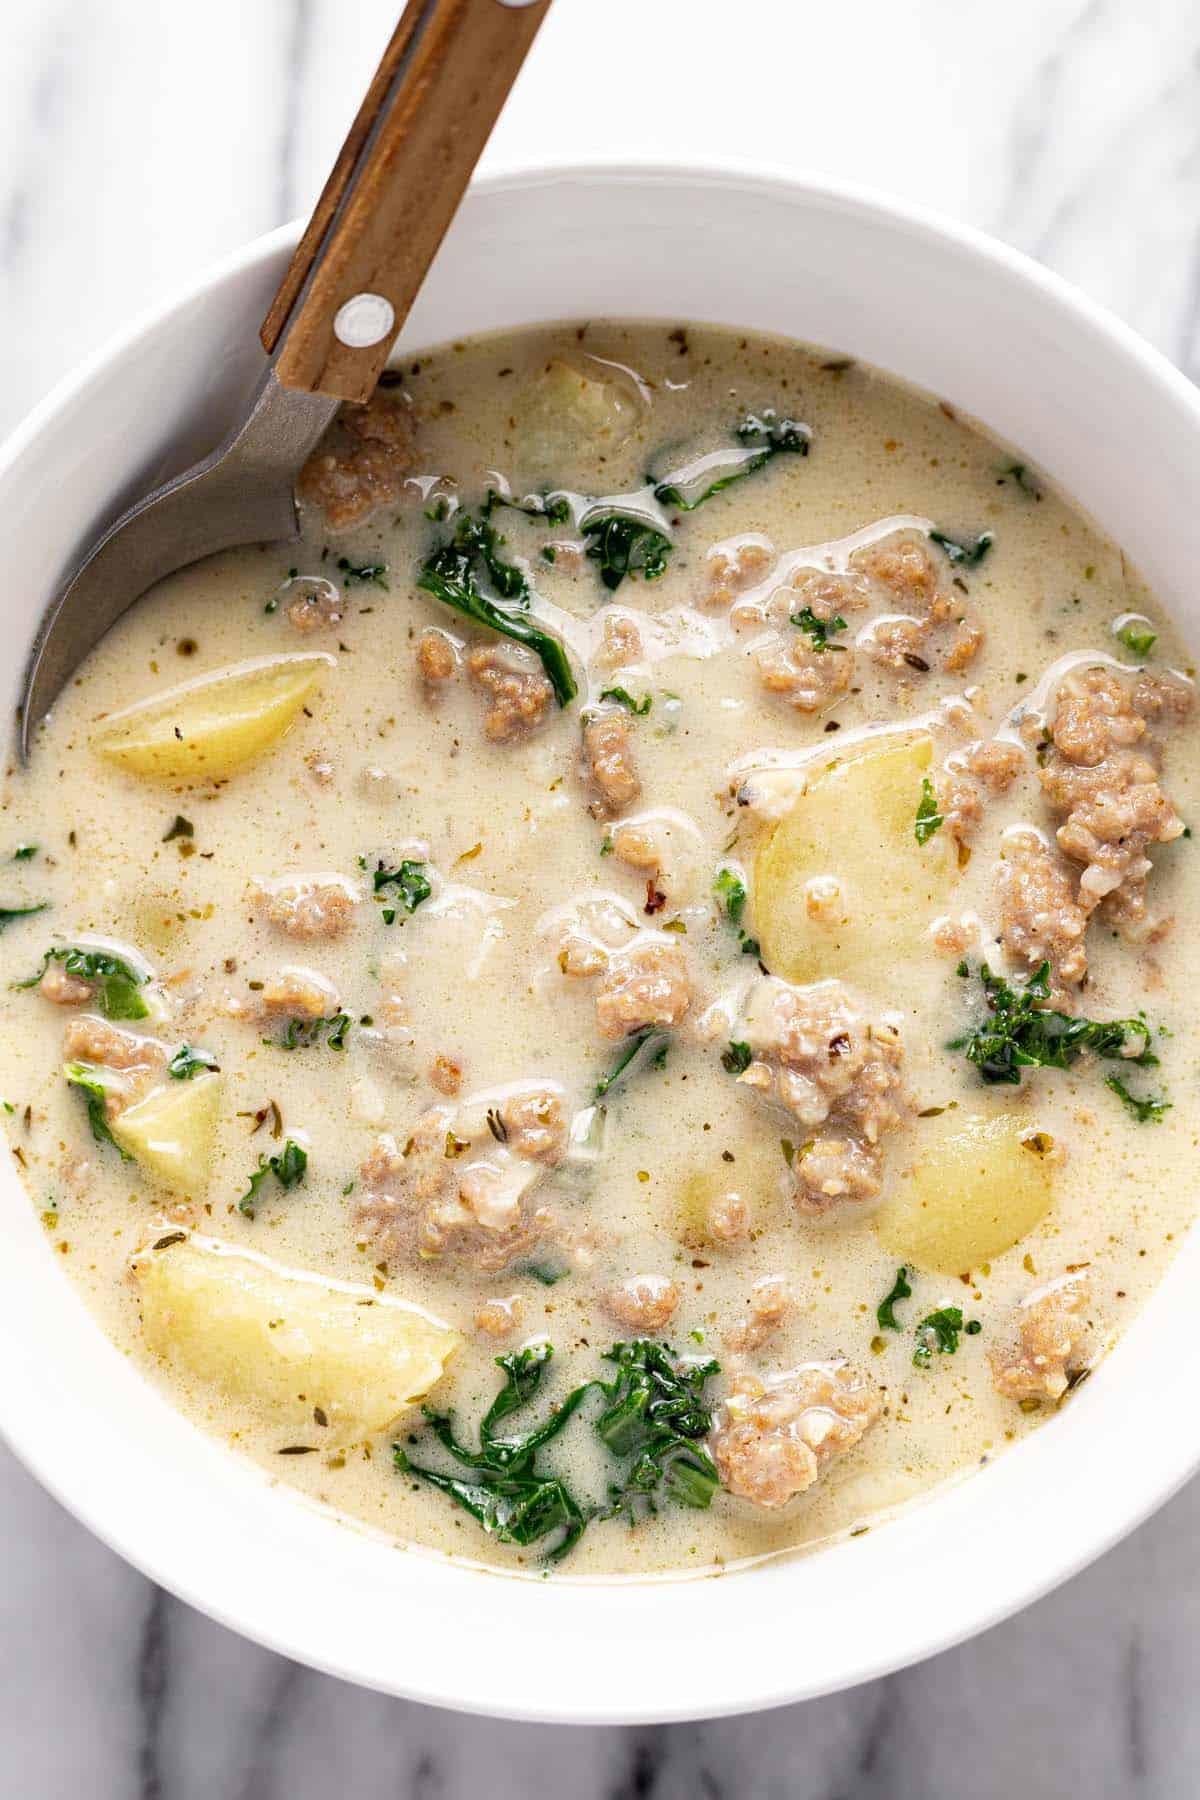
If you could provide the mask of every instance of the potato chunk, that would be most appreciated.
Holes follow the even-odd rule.
[[[1047,1141],[1029,1122],[1005,1113],[965,1114],[957,1110],[915,1125],[916,1155],[875,1217],[875,1226],[888,1250],[921,1268],[959,1275],[1004,1252],[1034,1228],[1053,1202],[1052,1164],[1046,1155]]]
[[[583,367],[557,359],[550,361],[521,396],[517,409],[522,428],[522,453],[529,471],[560,480],[590,463],[598,453],[609,454],[625,442],[637,424],[642,410],[636,390],[610,367],[589,360]]]
[[[208,1188],[222,1083],[221,1075],[209,1072],[187,1081],[173,1081],[156,1087],[110,1122],[112,1133],[119,1146],[135,1158],[139,1164],[175,1193],[198,1196]]]
[[[923,948],[923,938],[935,910],[940,908],[955,871],[954,847],[946,830],[939,830],[922,846],[915,837],[916,814],[932,761],[932,738],[923,733],[869,740],[844,758],[822,762],[790,809],[759,848],[754,870],[753,928],[771,973],[801,985],[832,976],[848,977],[861,986],[890,988],[897,968]]]
[[[177,1371],[246,1404],[271,1424],[303,1430],[305,1442],[355,1441],[386,1428],[408,1406],[428,1393],[461,1340],[458,1333],[414,1306],[354,1284],[326,1280],[208,1238],[168,1233],[161,1248],[142,1251],[130,1260],[140,1296],[143,1331],[148,1347]],[[323,1413],[328,1425],[314,1424],[314,1408]]]
[[[105,718],[91,737],[93,750],[135,773],[165,780],[211,780],[223,778],[272,746],[293,722],[324,670],[335,664],[331,656],[315,653],[258,658],[228,667],[154,695]]]

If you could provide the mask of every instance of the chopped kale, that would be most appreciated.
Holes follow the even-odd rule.
[[[343,556],[338,558],[337,567],[342,577],[343,586],[348,589],[356,585],[373,585],[384,590],[389,590],[386,578],[389,566],[384,562],[355,565],[347,557]]]
[[[750,1047],[747,1042],[730,1040],[726,1051],[722,1053],[721,1060],[723,1068],[731,1074],[739,1075],[747,1069],[753,1059]]]
[[[529,586],[520,569],[500,559],[496,531],[487,521],[476,521],[466,514],[459,517],[452,537],[434,549],[422,567],[416,585],[473,621],[532,649],[540,659],[560,707],[566,707],[575,696],[577,688],[563,644],[528,617]],[[480,585],[480,573],[486,574],[499,598],[516,604],[504,606],[486,595]]]
[[[736,429],[740,447],[703,456],[655,485],[654,497],[661,504],[691,512],[734,483],[757,471],[781,453],[808,454],[811,441],[809,427],[792,420],[779,420],[772,410],[758,416],[748,415]]]
[[[500,1541],[526,1547],[550,1538],[545,1558],[553,1563],[566,1556],[586,1529],[587,1517],[562,1480],[537,1469],[537,1452],[563,1429],[588,1392],[590,1383],[576,1388],[537,1426],[523,1434],[503,1433],[497,1428],[536,1397],[553,1350],[547,1343],[537,1343],[495,1360],[506,1380],[479,1426],[479,1450],[461,1445],[454,1433],[452,1417],[427,1406],[422,1409],[438,1442],[469,1474],[457,1477],[412,1461],[404,1445],[393,1443],[393,1460],[398,1471],[420,1478],[449,1496],[474,1517],[486,1533]]]
[[[959,541],[938,530],[930,530],[930,539],[939,546],[953,566],[972,570],[980,565],[994,544],[994,534],[985,530],[973,541]]]
[[[747,898],[747,892],[744,881],[736,869],[723,865],[714,878],[713,891],[719,905],[723,907],[730,922],[736,929],[742,954],[760,957],[760,946],[758,940],[747,933],[740,923]]]
[[[147,977],[134,969],[125,961],[109,952],[77,946],[49,948],[43,955],[41,968],[31,977],[14,985],[19,988],[32,988],[40,982],[51,961],[62,963],[65,974],[94,985],[91,1002],[107,1019],[132,1020],[147,1017],[149,1010],[139,988],[145,984]]]
[[[944,816],[938,809],[938,803],[933,785],[929,777],[925,776],[922,780],[922,790],[915,817],[915,833],[916,841],[919,846],[924,846],[941,827],[944,823]]]
[[[624,687],[616,686],[603,689],[600,694],[601,701],[613,700],[636,716],[644,716],[650,712],[652,705],[652,697],[648,694],[644,694],[635,700]]]
[[[569,1553],[591,1521],[625,1516],[632,1524],[662,1501],[706,1509],[717,1486],[717,1472],[702,1442],[713,1422],[703,1392],[706,1381],[720,1370],[716,1362],[678,1363],[668,1348],[643,1340],[614,1346],[605,1355],[618,1369],[612,1381],[589,1381],[569,1391],[541,1424],[520,1435],[497,1429],[536,1397],[553,1350],[542,1342],[496,1360],[506,1380],[479,1426],[479,1449],[472,1449],[456,1437],[451,1416],[427,1406],[422,1409],[438,1442],[466,1473],[456,1476],[412,1460],[407,1446],[392,1444],[396,1469],[431,1484],[464,1508],[495,1539],[525,1547],[549,1538],[545,1560],[556,1563]],[[604,1503],[584,1509],[562,1479],[538,1468],[538,1454],[565,1426],[593,1389],[605,1400],[593,1428],[610,1455],[628,1463],[618,1480],[609,1483]]]
[[[564,493],[552,493],[544,495],[532,494],[519,501],[513,497],[503,495],[493,489],[488,492],[480,512],[484,519],[489,519],[496,507],[504,507],[519,512],[528,517],[541,518],[551,525],[560,525],[568,522],[571,515],[570,502]]]
[[[1134,1118],[1140,1123],[1152,1122],[1157,1123],[1162,1121],[1166,1111],[1171,1109],[1172,1103],[1166,1100],[1135,1096],[1118,1076],[1112,1074],[1106,1078],[1106,1085],[1120,1098]]]
[[[538,1259],[512,1265],[514,1274],[527,1276],[545,1286],[553,1286],[570,1272],[566,1266],[543,1259]]]
[[[1143,1067],[1158,1065],[1158,1059],[1151,1047],[1151,1028],[1143,1015],[1121,1020],[1096,1021],[1064,1014],[1049,1008],[1050,965],[1044,961],[1023,987],[1014,987],[983,964],[979,971],[987,1008],[984,1020],[972,1031],[946,1046],[961,1051],[978,1069],[983,1082],[1020,1084],[1022,1068],[1048,1067],[1065,1070],[1086,1050],[1099,1057],[1124,1061]]]
[[[70,1062],[63,1066],[67,1083],[78,1087],[85,1096],[87,1114],[93,1138],[98,1143],[108,1143],[117,1149],[124,1161],[134,1160],[116,1141],[108,1123],[106,1100],[107,1089],[94,1068],[84,1063]]]
[[[18,861],[31,859],[37,854],[39,846],[31,843],[21,843],[15,850],[12,860]]]
[[[735,869],[726,866],[718,869],[713,884],[713,890],[718,902],[722,904],[731,923],[739,926],[747,897],[747,891],[744,881]]]
[[[960,1334],[976,1335],[981,1329],[978,1321],[970,1321],[964,1326],[961,1309],[957,1307],[946,1307],[926,1315],[916,1328],[916,1344],[912,1363],[919,1368],[929,1368],[934,1354],[953,1354],[957,1351]]]
[[[324,1040],[329,1048],[336,1051],[344,1051],[346,1034],[353,1022],[347,1013],[339,1012],[331,1016],[311,1019],[292,1017],[283,1036],[278,1039],[267,1039],[263,1041],[288,1051],[310,1047]]]
[[[650,1026],[632,1035],[627,1041],[611,1070],[598,1081],[593,1092],[593,1100],[598,1101],[635,1072],[637,1066],[662,1066],[658,1059],[667,1047],[667,1034],[659,1028]]]
[[[420,905],[431,896],[432,888],[424,873],[426,864],[418,861],[403,860],[397,869],[389,869],[381,860],[373,873],[373,891],[378,896],[391,886],[410,917]],[[395,914],[394,909],[384,909],[384,923],[392,924]]]
[[[1116,631],[1117,638],[1132,654],[1142,660],[1149,655],[1157,639],[1157,634],[1146,620],[1132,617],[1122,624]]]
[[[49,905],[47,901],[24,907],[6,907],[0,906],[0,931],[18,919],[34,915],[46,910]],[[25,983],[16,985],[31,985]]]
[[[624,1516],[633,1524],[646,1512],[655,1513],[658,1498],[700,1510],[708,1508],[718,1483],[717,1471],[703,1443],[713,1422],[703,1391],[708,1379],[719,1372],[718,1362],[678,1362],[670,1348],[644,1340],[614,1345],[604,1356],[618,1368],[613,1381],[596,1383],[607,1404],[593,1427],[612,1456],[631,1459],[620,1480],[609,1484],[607,1502],[594,1516],[602,1519]]]
[[[207,1071],[216,1072],[220,1068],[211,1052],[201,1049],[195,1049],[184,1043],[175,1053],[168,1064],[168,1075],[175,1080],[190,1080],[200,1073]]]
[[[878,1307],[876,1315],[878,1324],[881,1328],[896,1330],[902,1329],[895,1315],[895,1306],[897,1302],[910,1297],[913,1291],[908,1281],[909,1269],[907,1265],[902,1265],[897,1271],[893,1287]]]
[[[260,1155],[257,1170],[250,1175],[248,1190],[237,1202],[238,1211],[250,1220],[255,1219],[259,1190],[269,1175],[273,1175],[281,1188],[286,1191],[302,1183],[305,1178],[308,1159],[307,1152],[290,1138],[286,1141],[283,1151],[274,1156]]]
[[[998,479],[1001,483],[1010,479],[1029,499],[1039,500],[1043,497],[1041,487],[1026,464],[1015,461],[999,469]]]
[[[597,563],[603,584],[611,592],[615,592],[626,577],[640,575],[647,581],[657,579],[665,573],[668,557],[673,547],[670,539],[653,525],[621,513],[609,512],[584,521],[582,527],[587,558]]]
[[[844,652],[846,647],[829,641],[830,634],[847,630],[847,621],[840,613],[827,620],[822,620],[813,613],[811,607],[806,607],[790,616],[790,622],[809,636],[814,650],[819,653],[830,652]]]

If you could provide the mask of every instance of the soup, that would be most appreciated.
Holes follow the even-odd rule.
[[[1122,554],[1022,459],[943,405],[840,356],[706,328],[591,323],[455,343],[389,371],[369,407],[345,410],[299,477],[302,540],[208,559],[160,585],[103,639],[4,785],[1,1087],[13,1155],[51,1244],[105,1331],[200,1426],[333,1513],[413,1545],[522,1573],[605,1576],[709,1571],[865,1530],[1049,1421],[1135,1315],[1190,1223],[1196,1023],[1184,995],[1198,930],[1190,871],[1198,747],[1186,651]]]

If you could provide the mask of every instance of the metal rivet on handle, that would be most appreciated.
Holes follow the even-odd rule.
[[[334,319],[334,334],[343,345],[350,348],[365,348],[378,344],[394,330],[395,316],[391,303],[382,295],[364,292],[354,296],[339,308]]]

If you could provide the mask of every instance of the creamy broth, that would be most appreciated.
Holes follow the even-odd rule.
[[[381,1369],[446,1413],[468,1446],[503,1380],[494,1358],[551,1343],[538,1393],[502,1429],[526,1431],[583,1381],[620,1378],[601,1352],[642,1338],[671,1348],[671,1362],[715,1360],[650,1511],[592,1520],[558,1570],[568,1576],[700,1571],[853,1533],[992,1458],[1052,1415],[1145,1301],[1191,1220],[1197,1030],[1183,975],[1195,955],[1196,736],[1186,649],[1121,552],[1033,469],[946,406],[840,357],[710,329],[592,323],[455,344],[395,369],[366,414],[340,422],[301,479],[303,539],[214,558],[161,584],[92,653],[4,790],[5,907],[49,904],[5,928],[0,1088],[22,1177],[64,1267],[111,1338],[200,1425],[335,1512],[406,1542],[540,1575],[562,1531],[514,1545],[392,1458],[469,1480]],[[319,1386],[220,1345],[258,1300],[225,1306],[203,1272],[211,1240],[286,1270],[352,1286],[265,1328],[353,1334],[371,1312],[376,1403]],[[325,659],[282,667],[304,701],[241,694],[263,742],[228,775],[181,777],[191,724],[140,766],[115,712],[191,678],[281,654]],[[605,1400],[593,1391],[536,1458],[588,1515],[631,1470],[595,1428]],[[1016,1039],[1068,1063],[985,1082],[960,1041],[986,1025],[983,963],[1029,1001]],[[469,620],[416,580],[445,545],[437,570],[564,646],[572,697],[554,695],[551,665]],[[393,1362],[399,1318],[422,1321],[426,1375]],[[127,967],[107,1021],[97,948]],[[1046,1012],[1119,1027],[1066,1040]],[[154,1112],[162,1093],[212,1122]],[[203,1271],[184,1294],[169,1260]],[[130,988],[151,1011],[122,1018]]]

